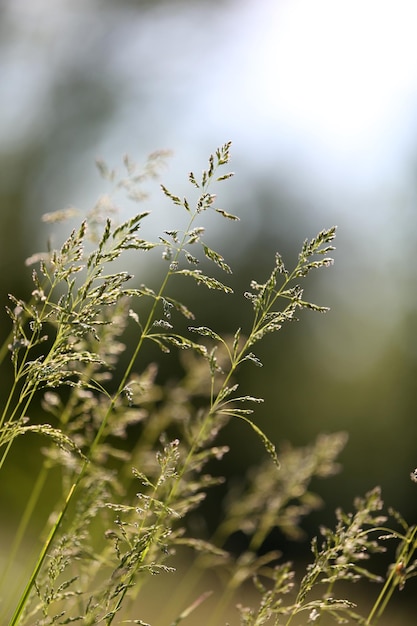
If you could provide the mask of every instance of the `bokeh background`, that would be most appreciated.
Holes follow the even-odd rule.
[[[187,171],[203,169],[210,153],[229,139],[233,141],[232,167],[237,176],[217,190],[222,208],[241,217],[240,223],[224,227],[223,219],[211,225],[211,242],[234,268],[234,287],[243,293],[252,278],[262,280],[270,270],[277,249],[291,266],[304,239],[333,224],[338,224],[336,266],[311,277],[308,293],[314,301],[332,307],[325,317],[310,312],[257,350],[266,367],[241,373],[248,392],[266,397],[257,414],[258,423],[276,443],[286,439],[305,445],[319,433],[346,430],[351,438],[342,457],[343,473],[318,487],[327,504],[311,523],[331,522],[335,506],[350,508],[353,497],[379,484],[388,503],[400,509],[409,522],[415,522],[417,489],[408,476],[417,465],[416,424],[417,319],[416,302],[417,45],[415,37],[417,6],[413,0],[54,0],[4,0],[0,5],[0,290],[1,297],[0,330],[3,339],[9,332],[9,321],[4,311],[8,292],[24,297],[30,288],[30,270],[24,268],[24,258],[45,247],[49,231],[40,218],[43,213],[73,205],[86,212],[106,188],[94,165],[96,157],[116,166],[125,152],[141,163],[155,149],[174,150],[162,180],[174,193],[187,194]],[[241,423],[227,430],[232,447],[228,472],[238,475],[265,453]],[[211,307],[200,300],[201,323],[232,332],[240,321],[241,309]],[[149,224],[154,236],[175,224],[175,215],[156,187],[144,207],[153,209]],[[0,515],[19,501],[16,484],[6,487]],[[141,283],[154,268],[136,264],[132,271]],[[15,474],[24,482],[30,473],[30,461],[20,462]],[[131,203],[120,203],[121,217],[127,217],[138,209]]]

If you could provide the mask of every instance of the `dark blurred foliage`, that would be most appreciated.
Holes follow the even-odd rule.
[[[339,476],[315,486],[327,504],[321,513],[313,517],[310,535],[320,522],[332,523],[334,507],[341,505],[349,510],[353,497],[381,484],[387,503],[398,508],[411,523],[417,514],[415,485],[408,478],[417,463],[415,418],[417,358],[415,332],[416,320],[414,286],[415,275],[412,239],[406,240],[402,252],[410,259],[386,266],[375,240],[378,230],[355,234],[355,215],[336,215],[339,226],[335,267],[309,277],[306,290],[313,301],[332,307],[329,314],[302,313],[300,323],[292,324],[255,350],[265,366],[261,369],[245,365],[238,378],[244,392],[265,397],[265,404],[257,410],[257,421],[272,440],[306,444],[322,431],[348,430],[351,439],[342,457],[343,471]],[[25,80],[25,55],[40,46],[39,62],[52,64],[42,99],[15,104],[22,117],[12,122],[23,127],[23,135],[17,126],[0,145],[0,333],[3,340],[11,328],[4,310],[8,292],[28,298],[31,290],[30,269],[23,264],[26,257],[46,245],[46,231],[39,223],[43,211],[59,209],[81,199],[86,209],[92,197],[87,179],[91,179],[94,159],[105,144],[106,133],[115,144],[105,148],[116,157],[123,138],[134,134],[139,159],[146,158],[146,150],[159,148],[165,129],[168,147],[191,154],[186,167],[199,167],[191,160],[230,138],[213,135],[214,145],[191,146],[191,136],[186,136],[181,147],[168,142],[182,139],[174,132],[179,103],[175,89],[189,89],[189,100],[205,97],[191,92],[192,83],[175,85],[176,77],[168,75],[176,61],[168,46],[159,57],[156,51],[168,42],[155,40],[147,58],[130,58],[142,80],[131,85],[118,72],[112,61],[124,42],[115,40],[123,31],[122,25],[137,20],[139,36],[143,31],[142,20],[148,20],[148,30],[167,6],[170,11],[198,4],[187,0],[75,3],[70,32],[74,41],[54,39],[53,29],[42,30],[42,10],[33,16],[38,22],[20,29],[18,11],[11,20],[11,1],[0,6],[0,50],[22,56],[19,80]],[[276,173],[272,164],[265,163],[265,175],[259,175],[259,162],[251,174],[251,161],[239,156],[239,147],[232,166],[238,173],[224,209],[242,216],[242,223],[215,232],[210,243],[222,252],[235,270],[231,282],[236,294],[229,299],[202,290],[190,295],[183,284],[177,292],[197,315],[198,324],[212,326],[217,332],[234,332],[236,327],[250,323],[250,305],[242,296],[252,278],[262,281],[271,270],[275,251],[279,250],[290,267],[304,238],[313,236],[322,228],[331,226],[331,212],[326,214],[293,183]],[[243,423],[232,423],[221,436],[232,446],[226,467],[231,477],[238,477],[265,453]],[[26,492],[36,462],[28,453],[31,444],[26,441],[14,472]],[[136,109],[136,127],[130,130],[127,116],[118,141],[111,132],[115,124],[120,125],[120,111],[133,105]],[[219,19],[227,1],[202,2],[203,16]],[[403,312],[391,327],[384,322],[391,314],[391,296]],[[0,374],[5,389],[11,376],[7,365]],[[6,489],[6,500],[17,496],[16,482]],[[161,375],[175,379],[176,372],[161,364]],[[361,259],[364,238],[369,241],[369,253]],[[372,355],[380,334],[383,347]],[[201,29],[200,36],[210,41],[210,34]],[[157,272],[147,268],[150,283]],[[163,213],[158,219],[162,231],[165,227]],[[59,21],[57,36],[65,32]],[[180,117],[193,114],[192,107]],[[172,110],[168,105],[172,89]],[[23,13],[23,3],[17,3]]]

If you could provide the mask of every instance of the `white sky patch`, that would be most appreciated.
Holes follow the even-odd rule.
[[[225,88],[235,96],[229,107],[242,103],[235,123],[246,122],[247,131],[269,136],[271,141],[264,148],[270,152],[283,144],[284,150],[313,161],[318,176],[336,175],[338,179],[356,177],[358,181],[396,175],[414,142],[414,133],[410,132],[410,124],[415,129],[415,109],[417,102],[417,62],[415,28],[417,21],[417,3],[410,0],[282,0],[271,0],[261,3],[249,2],[232,35],[233,70],[225,78]],[[224,94],[216,93],[214,97],[218,110],[223,111],[219,100]],[[230,14],[232,29],[234,10]]]
[[[271,85],[270,97],[262,101],[264,106],[271,111],[277,110],[288,119],[309,128],[338,148],[354,146],[363,141],[364,136],[371,136],[385,131],[387,120],[395,116],[402,101],[416,91],[417,63],[414,25],[417,17],[417,3],[368,0],[350,1],[317,0],[313,2],[299,0],[291,3],[270,4],[274,14],[264,24],[269,29],[258,43],[265,42],[264,63],[260,63],[254,76],[259,78],[259,85]]]

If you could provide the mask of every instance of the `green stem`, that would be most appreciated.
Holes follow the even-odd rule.
[[[256,313],[251,334],[244,344],[236,358],[233,358],[229,350],[231,366],[223,381],[220,390],[214,400],[212,392],[211,395],[211,407],[196,436],[189,450],[180,472],[177,477],[165,502],[168,508],[175,496],[176,492],[183,477],[187,470],[189,465],[210,421],[220,407],[221,403],[219,399],[233,376],[237,368],[243,360],[250,347],[251,338],[261,326],[265,317],[281,294],[295,276],[296,270],[294,270],[285,280],[278,292],[275,292],[273,297],[266,308],[261,313],[258,318],[258,311]],[[106,624],[110,626],[116,613],[120,608],[127,590],[133,581],[136,573],[132,572],[129,577],[129,581],[126,585],[115,606]],[[151,321],[156,305],[164,290],[170,274],[168,273],[155,301],[155,303],[150,316],[142,334],[141,341],[142,341],[151,325]],[[234,592],[233,580],[230,580],[224,594],[219,611],[223,609],[228,603]],[[150,548],[149,544],[142,554],[138,566],[143,562]],[[156,523],[158,525],[162,523],[166,513],[161,513]],[[138,351],[138,347],[132,359],[134,361]],[[187,230],[191,228],[192,222],[195,216],[194,215]],[[220,614],[216,609],[216,618]],[[126,382],[127,375],[123,381]]]
[[[147,336],[153,322],[157,305],[161,298],[166,288],[168,282],[173,273],[170,269],[166,275],[156,296],[139,341],[123,376],[118,391],[120,394],[126,383],[143,343]],[[168,508],[174,496],[183,477],[187,470],[195,451],[211,417],[215,411],[215,402],[211,408],[206,418],[201,426],[200,430],[191,447],[184,462],[182,469],[173,485],[165,503]],[[128,589],[135,578],[136,570],[129,575],[129,582],[125,586],[118,598],[115,606],[106,622],[107,626],[110,626],[114,617],[121,606]],[[172,264],[175,266],[185,245],[188,235],[199,212],[195,211],[192,215],[173,259]],[[138,560],[137,567],[144,561],[150,548],[149,544],[142,552],[140,560]],[[156,525],[162,523],[166,513],[161,513],[158,518]],[[233,372],[230,372],[225,381],[222,387],[223,389]],[[138,530],[139,534],[145,523],[143,519],[141,528]]]
[[[375,625],[384,612],[395,590],[399,583],[397,567],[401,567],[402,569],[406,569],[417,548],[417,540],[416,536],[417,532],[417,526],[413,526],[411,530],[410,536],[403,539],[403,547],[393,566],[377,599],[371,610],[365,623],[365,626],[375,626]]]
[[[7,355],[9,351],[9,347],[8,347],[11,341],[13,336],[12,332],[11,331],[0,348],[0,364],[3,362]]]
[[[75,490],[79,483],[79,479],[71,488],[69,492],[63,507],[53,527],[52,528],[39,556],[38,560],[27,584],[17,606],[10,623],[9,626],[16,626],[18,623],[24,608],[37,577],[42,566],[45,558],[49,551],[67,510]]]
[[[0,577],[0,588],[1,588],[8,574],[17,554],[35,508],[46,481],[48,473],[48,469],[45,464],[44,464],[38,476],[27,503],[23,514],[20,520],[18,528],[12,543],[9,555]]]
[[[50,533],[28,582],[22,595],[12,619],[10,626],[16,626],[41,568],[68,508],[70,503],[73,498],[88,467],[89,460],[85,460],[79,475],[71,487],[57,521]],[[147,321],[135,350],[120,382],[117,392],[111,401],[107,411],[89,451],[89,459],[92,459],[95,451],[102,438],[105,428],[116,401],[125,386],[147,334],[153,322],[155,311],[158,303],[172,273],[169,269],[151,308]],[[188,230],[190,229],[197,214],[196,212],[191,218]],[[34,389],[27,402],[30,403],[35,392]],[[175,260],[177,259],[181,251],[179,247]],[[184,235],[182,246],[185,244],[186,235]],[[112,619],[111,617],[107,624],[111,623]]]
[[[90,460],[87,458],[82,465],[81,470],[77,478],[71,487],[56,522],[52,528],[44,545],[41,552],[34,569],[25,588],[9,626],[13,626],[17,625],[24,607],[45,559],[50,550],[59,529],[71,502],[89,466]],[[106,416],[103,421],[90,448],[90,458],[92,458],[95,450],[100,441],[104,431],[107,420],[113,408],[115,400],[112,401]]]

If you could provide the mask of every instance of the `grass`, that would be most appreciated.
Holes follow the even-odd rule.
[[[252,310],[252,323],[227,337],[196,321],[192,312],[174,293],[177,279],[212,291],[213,307],[218,293],[231,294],[226,278],[232,271],[225,258],[206,244],[204,218],[211,211],[221,220],[235,221],[239,218],[217,207],[213,188],[229,179],[230,142],[211,155],[202,176],[188,175],[194,199],[180,198],[161,184],[161,190],[187,219],[183,229],[165,231],[152,241],[141,238],[140,230],[149,213],[144,211],[119,224],[108,199],[102,199],[57,249],[33,256],[28,262],[32,267],[33,292],[27,301],[10,295],[11,334],[0,351],[2,361],[9,358],[13,376],[10,390],[3,389],[3,410],[0,420],[0,472],[6,462],[18,464],[20,436],[31,433],[43,442],[33,448],[42,460],[25,508],[19,514],[0,578],[0,623],[14,625],[146,623],[140,612],[140,597],[147,597],[149,580],[159,573],[157,589],[171,589],[171,599],[157,625],[173,626],[198,620],[205,603],[212,607],[204,622],[210,626],[225,624],[226,610],[238,602],[236,622],[242,626],[356,623],[372,626],[380,622],[392,597],[416,572],[416,526],[409,526],[398,513],[384,508],[378,487],[355,501],[352,512],[337,511],[334,529],[320,528],[311,548],[311,562],[301,574],[277,551],[264,551],[269,537],[277,529],[288,538],[301,539],[301,520],[322,504],[311,488],[314,477],[330,477],[340,469],[336,459],[347,441],[346,433],[322,434],[307,448],[277,447],[256,424],[254,411],[263,398],[244,394],[235,379],[241,365],[263,367],[255,351],[257,343],[295,319],[300,308],[323,313],[327,308],[305,300],[302,285],[311,272],[331,266],[335,226],[324,230],[302,244],[296,265],[288,269],[277,252],[269,276],[252,280],[242,300]],[[255,468],[250,468],[242,489],[225,497],[223,516],[212,537],[192,529],[207,492],[224,481],[211,469],[221,463],[229,448],[218,443],[218,434],[231,419],[243,422],[263,444],[266,458]],[[51,497],[37,557],[25,563],[26,580],[14,589],[10,580],[16,558],[26,552],[25,538],[39,516],[40,499],[52,475],[60,485],[55,498]],[[156,175],[162,154],[153,154],[142,170],[126,157],[122,177],[99,162],[102,175],[131,199],[143,203],[143,181]],[[163,269],[159,284],[138,286],[129,273],[119,269],[127,253],[138,255],[134,265],[140,268],[142,255],[150,255]],[[360,580],[374,581],[379,591],[367,613],[338,591]],[[175,385],[159,378],[158,370],[167,352],[178,352],[182,375]],[[385,576],[378,573],[378,555],[389,548],[393,561]],[[207,574],[223,581],[215,594],[200,590]],[[228,549],[232,537],[246,536],[246,547],[237,555]],[[74,217],[73,210],[46,215],[48,223]],[[157,346],[161,357],[149,362],[147,345]],[[242,605],[242,598],[251,598],[251,606]],[[191,563],[180,575],[184,562]]]

